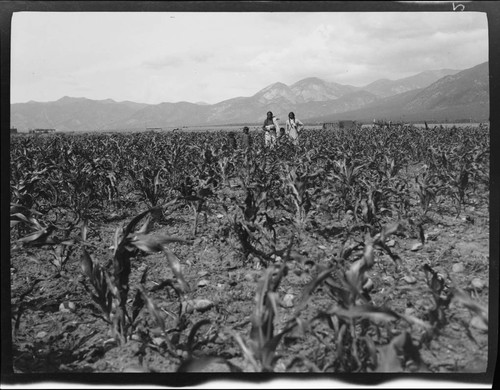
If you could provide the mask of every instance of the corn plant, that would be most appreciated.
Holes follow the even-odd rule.
[[[472,300],[468,294],[460,288],[453,284],[450,285],[450,278],[436,271],[428,264],[424,264],[423,269],[426,276],[426,281],[433,298],[434,304],[428,311],[429,322],[432,327],[423,336],[423,342],[428,344],[433,337],[439,334],[440,330],[444,328],[448,323],[447,312],[451,302],[460,304],[467,308],[471,313],[475,314],[486,328],[488,327],[488,311],[486,307]]]
[[[205,224],[208,220],[207,214],[209,210],[207,204],[208,198],[214,195],[213,188],[213,179],[212,175],[207,178],[200,178],[194,179],[190,176],[186,176],[184,182],[183,181],[178,189],[181,194],[177,199],[185,201],[193,214],[192,236],[196,236],[198,229],[199,214],[204,212],[205,218]]]
[[[66,243],[64,242],[59,245],[50,253],[51,257],[50,262],[55,268],[59,275],[60,274],[65,271],[65,266],[68,261],[75,250],[75,246],[70,243]]]
[[[434,307],[429,310],[430,323],[436,328],[434,329],[442,328],[447,322],[445,311],[448,307],[451,301],[452,295],[443,275],[433,270],[428,263],[423,266],[428,286],[432,294],[434,302]]]
[[[229,179],[234,170],[234,165],[232,162],[232,158],[228,156],[222,156],[218,158],[218,159],[216,167],[224,185],[229,185]]]
[[[363,245],[363,250],[360,258],[351,264],[346,272],[335,275],[338,271],[338,265],[325,268],[319,266],[317,275],[305,288],[302,299],[297,305],[295,311],[296,317],[306,305],[314,290],[323,284],[334,301],[327,310],[320,311],[313,319],[326,319],[331,329],[336,333],[336,343],[333,355],[330,360],[321,370],[333,369],[337,372],[368,371],[386,372],[391,371],[403,371],[404,367],[396,356],[403,354],[406,363],[411,362],[420,368],[422,363],[418,349],[405,332],[396,337],[387,344],[376,345],[370,333],[381,324],[401,320],[429,328],[427,324],[413,317],[399,314],[384,306],[376,306],[371,303],[370,292],[373,287],[373,282],[367,277],[367,271],[374,266],[375,248],[388,250],[385,244],[386,239],[400,230],[400,223],[385,226],[373,238],[367,233]],[[342,256],[347,258],[359,244],[349,250],[343,250]],[[400,260],[399,256],[389,252],[397,265]]]
[[[83,249],[82,256],[80,261],[82,273],[89,278],[94,291],[91,291],[86,284],[82,284],[93,300],[100,308],[104,315],[105,322],[111,323],[111,314],[113,298],[115,293],[115,289],[110,280],[109,273],[96,261],[94,257],[87,252],[86,249]]]
[[[331,184],[334,184],[334,190],[336,195],[342,203],[343,210],[353,210],[355,205],[356,193],[356,183],[360,176],[362,175],[363,169],[368,163],[361,163],[357,160],[353,160],[350,156],[345,156],[340,160],[333,160],[333,169],[327,176]]]
[[[435,174],[428,169],[428,167],[425,167],[426,169],[423,173],[415,178],[416,188],[416,192],[419,198],[421,207],[424,215],[426,215],[431,205],[431,202],[435,201],[438,196],[442,190],[442,185],[439,181]]]
[[[241,250],[246,258],[251,254],[257,257],[263,266],[267,266],[275,257],[283,253],[283,249],[279,250],[277,248],[276,222],[271,213],[269,208],[268,193],[258,188],[248,188],[244,204],[239,204],[237,210],[231,215],[226,207],[226,216],[234,233],[239,241]]]
[[[10,203],[10,228],[13,229],[15,228],[17,231],[18,239],[22,235],[28,232],[30,227],[38,228],[40,223],[35,219],[43,216],[43,214],[37,210],[31,209],[16,203]]]
[[[53,234],[59,228],[55,225],[51,224],[46,225],[39,222],[36,218],[32,217],[27,218],[27,220],[19,215],[15,215],[14,218],[19,219],[24,222],[29,226],[30,230],[35,230],[35,231],[23,237],[16,240],[15,242],[24,245],[33,246],[37,246],[52,245],[59,244],[61,240]]]
[[[312,204],[310,191],[312,186],[311,182],[322,173],[322,169],[310,174],[306,172],[301,174],[296,168],[292,168],[289,166],[284,166],[285,172],[283,175],[283,182],[287,184],[292,196],[293,203],[295,206],[295,217],[294,222],[300,234],[305,228],[307,223],[313,215]]]
[[[277,290],[280,283],[287,272],[287,266],[285,262],[278,267],[266,269],[259,283],[255,297],[255,306],[250,319],[252,326],[250,332],[250,337],[246,341],[236,332],[232,333],[239,346],[245,358],[251,365],[255,372],[272,372],[275,365],[281,356],[275,352],[283,336],[293,330],[294,326],[288,326],[276,334],[274,321],[278,313],[278,295]]]
[[[138,171],[136,166],[131,166],[128,172],[135,186],[141,193],[144,198],[145,203],[150,207],[153,208],[157,206],[163,193],[161,189],[162,188],[161,175],[163,168],[149,169],[149,167]]]
[[[150,209],[134,217],[121,233],[119,227],[116,232],[111,274],[103,268],[83,249],[81,260],[82,271],[90,280],[96,293],[91,296],[100,306],[111,325],[116,340],[121,343],[125,343],[130,335],[130,328],[132,324],[126,305],[129,291],[129,280],[131,259],[136,256],[139,250],[150,252],[165,252],[171,269],[176,277],[180,291],[187,292],[190,288],[183,276],[179,260],[164,246],[171,242],[180,242],[189,243],[185,240],[168,236],[154,236],[149,233],[151,219],[147,219],[140,229],[134,233],[135,228],[140,221],[149,214],[157,211],[159,209]]]

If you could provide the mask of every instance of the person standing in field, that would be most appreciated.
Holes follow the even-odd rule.
[[[249,132],[249,127],[245,126],[244,128],[243,126],[243,132],[241,144],[243,150],[246,152],[250,150],[252,144],[252,140],[250,135]]]
[[[288,118],[286,122],[286,132],[294,145],[298,145],[298,139],[300,131],[303,129],[304,125],[297,117],[296,119],[294,112],[290,112],[288,116]]]
[[[277,143],[280,144],[284,143],[285,141],[286,136],[285,129],[284,127],[280,127],[280,129],[277,140]]]
[[[231,132],[227,133],[227,137],[225,140],[225,141],[222,146],[222,150],[229,152],[233,152],[237,147],[237,142],[235,137],[235,133],[233,131],[229,131]]]
[[[271,111],[267,111],[267,117],[264,122],[262,128],[265,133],[265,146],[267,147],[274,148],[276,144],[277,132],[279,128],[278,118],[275,117]]]
[[[232,130],[228,135],[228,143],[230,150],[233,150],[237,148],[237,144],[235,136],[235,134]]]

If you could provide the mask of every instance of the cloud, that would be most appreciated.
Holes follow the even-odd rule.
[[[348,22],[332,23],[325,21],[307,34],[296,38],[287,49],[279,51],[270,65],[287,64],[285,72],[290,78],[294,74],[305,76],[314,75],[338,82],[347,82],[360,86],[382,77],[395,79],[420,72],[431,66],[439,69],[444,67],[462,69],[487,60],[487,32],[484,15],[456,15],[428,13],[394,15],[389,13],[381,14],[361,14],[354,18],[346,18]],[[258,58],[253,64],[256,68],[263,65],[262,58]],[[470,52],[473,56],[463,55]]]
[[[150,59],[143,62],[141,65],[147,68],[155,69],[172,68],[176,68],[181,66],[185,63],[185,59],[179,56],[169,55],[167,56],[163,56],[159,58]]]
[[[13,18],[12,49],[12,99],[19,101],[50,97],[54,100],[65,95],[71,96],[86,89],[90,98],[140,101],[150,103],[179,100],[216,102],[238,96],[250,96],[272,83],[279,81],[290,84],[307,77],[319,77],[328,81],[361,86],[381,78],[402,78],[429,69],[451,68],[464,69],[488,60],[488,32],[485,14],[478,12],[409,12],[405,13],[383,12],[360,13],[322,12],[299,12],[127,13],[23,13]]]
[[[192,50],[184,49],[175,51],[169,50],[168,54],[156,55],[142,62],[141,65],[142,66],[156,70],[160,70],[166,68],[172,68],[177,69],[181,67],[189,67],[196,66],[200,64],[207,65],[213,60],[217,58],[217,54],[209,50]]]

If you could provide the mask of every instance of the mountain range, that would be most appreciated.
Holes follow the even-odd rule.
[[[249,97],[237,97],[214,104],[181,102],[174,103],[146,104],[127,101],[117,102],[111,99],[101,100],[67,97],[51,102],[31,102],[11,104],[11,126],[23,131],[34,128],[53,128],[62,131],[123,130],[188,126],[211,126],[237,124],[260,124],[265,118],[267,110],[273,111],[283,124],[289,111],[293,111],[306,125],[345,119],[370,122],[376,119],[399,121],[451,121],[458,120],[489,121],[489,78],[488,61],[466,70],[446,69],[425,71],[410,77],[395,80],[381,79],[362,87],[358,87],[330,82],[314,77],[304,79],[290,85],[278,82],[268,86]]]

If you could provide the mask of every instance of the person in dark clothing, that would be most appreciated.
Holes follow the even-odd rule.
[[[249,129],[246,125],[244,128],[243,126],[242,145],[242,149],[246,151],[250,150],[252,144],[252,140],[250,135],[249,133]]]
[[[229,131],[227,142],[228,140],[228,148],[231,150],[235,150],[237,147],[237,142],[235,137],[235,133],[231,131],[230,133]]]
[[[277,140],[278,144],[281,144],[285,142],[286,138],[285,128],[283,127],[281,127],[278,136]]]

